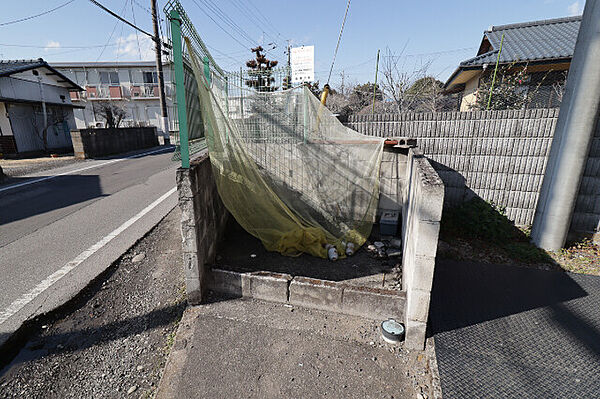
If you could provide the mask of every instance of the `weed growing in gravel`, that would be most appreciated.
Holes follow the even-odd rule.
[[[530,242],[531,232],[531,226],[518,227],[506,217],[505,208],[490,202],[485,202],[479,197],[455,207],[445,210],[441,226],[441,239],[460,250],[447,253],[454,259],[469,259],[473,258],[481,260],[481,256],[465,253],[464,246],[473,251],[485,251],[491,258],[495,254],[502,258],[506,258],[516,263],[529,264],[542,264],[572,272],[600,275],[600,247],[589,239],[585,239],[559,251],[548,252],[537,247]]]
[[[451,243],[453,236],[469,240],[475,240],[486,245],[491,249],[499,251],[504,255],[517,262],[530,263],[555,263],[546,251],[538,248],[529,241],[530,228],[518,228],[506,215],[506,209],[492,202],[486,202],[479,198],[475,198],[456,207],[448,209],[444,212],[441,228],[442,236]]]

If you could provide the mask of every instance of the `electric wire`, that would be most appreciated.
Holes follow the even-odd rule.
[[[76,0],[70,0],[54,8],[35,15],[30,16],[15,20],[2,23],[0,23],[0,26],[4,26],[13,24],[26,21],[35,18],[51,13],[59,9],[64,7],[69,4],[75,1]]]
[[[101,4],[98,1],[94,0],[88,0],[92,3],[111,15],[119,20],[124,23],[128,25],[142,33],[154,39],[154,35],[149,33],[122,17],[118,14],[112,11]],[[121,11],[121,15],[123,13],[124,9]],[[130,0],[126,0],[126,4],[128,1]]]
[[[195,0],[192,0],[201,11],[208,17],[213,21],[213,23],[229,36],[237,43],[244,48],[247,49],[247,45],[243,43],[234,36],[226,29],[221,26],[210,14],[206,12],[202,6]]]
[[[116,29],[118,25],[118,21],[116,21],[112,31],[107,41],[107,45],[105,45],[99,55],[96,59],[96,62],[101,58],[108,44],[111,41]],[[127,5],[128,0],[126,0],[122,10],[121,9],[121,13],[123,13]],[[92,1],[94,0],[89,0]]]
[[[135,32],[136,38],[138,53],[140,61],[142,60],[141,49],[140,44],[138,31],[136,29]],[[132,17],[134,24],[136,24],[137,26],[136,17],[135,19],[134,4],[135,0],[132,0],[131,5]]]
[[[342,36],[343,31],[347,16],[351,0],[348,0],[343,20],[338,38],[330,70],[329,75],[327,80],[327,84],[329,84],[334,65],[339,47]]]
[[[223,11],[220,7],[210,0],[199,0],[204,4],[223,21],[233,28],[235,30],[243,37],[251,43],[258,43],[258,41],[254,39],[234,21],[228,16]]]

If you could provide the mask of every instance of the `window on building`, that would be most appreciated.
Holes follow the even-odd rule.
[[[143,72],[143,77],[145,85],[146,84],[153,84],[157,83],[157,73],[155,72]]]
[[[117,72],[116,71],[114,72],[101,72],[99,73],[100,77],[100,83],[103,84],[119,84],[119,77]]]

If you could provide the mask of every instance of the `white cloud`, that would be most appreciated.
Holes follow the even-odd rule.
[[[60,43],[56,41],[52,41],[52,40],[48,42],[45,47],[44,50],[47,51],[51,49],[57,49],[61,47]]]
[[[118,38],[116,42],[115,53],[118,58],[124,58],[130,60],[137,60],[141,59],[146,61],[153,60],[155,56],[154,49],[154,42],[147,35],[140,34],[136,37],[136,33],[132,33],[125,37]],[[139,47],[138,44],[138,38],[139,40]]]
[[[568,13],[573,16],[575,15],[579,15],[583,13],[583,9],[584,5],[578,0],[573,3],[567,7]]]

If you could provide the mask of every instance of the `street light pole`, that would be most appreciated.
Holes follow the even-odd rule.
[[[157,11],[156,8],[156,0],[151,0],[152,21],[153,23],[154,36],[156,59],[157,76],[159,89],[159,97],[161,109],[160,127],[162,131],[164,139],[164,144],[167,145],[170,143],[168,120],[168,115],[165,92],[164,85],[164,80],[161,50],[161,39],[159,35]]]

